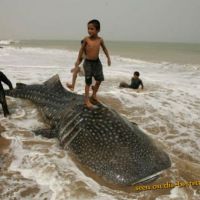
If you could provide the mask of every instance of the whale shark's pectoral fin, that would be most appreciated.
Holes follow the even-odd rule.
[[[57,137],[58,133],[57,129],[36,129],[38,130],[34,130],[34,133],[37,135],[42,135],[44,137],[49,138],[53,138]]]
[[[92,97],[90,97],[90,102],[97,107],[99,105],[101,105],[101,103]]]

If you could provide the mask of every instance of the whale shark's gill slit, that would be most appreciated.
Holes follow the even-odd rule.
[[[59,138],[60,136],[61,143],[65,143],[68,139],[68,138],[73,137],[71,138],[75,138],[70,135],[74,134],[72,135],[76,134],[76,130],[78,126],[80,130],[81,129],[78,125],[84,120],[82,119],[78,120],[75,124],[74,121],[75,120],[72,120],[68,123],[67,124],[62,130],[62,133],[61,131]]]
[[[75,138],[81,131],[81,129],[77,130],[79,131],[73,132],[73,131],[72,129],[64,139],[63,141],[64,143],[63,142],[64,146],[64,149],[67,149],[68,146]]]
[[[74,122],[81,114],[82,113],[75,114],[76,112],[72,110],[71,110],[67,116],[65,116],[65,120],[67,121],[66,125],[62,126],[64,127],[60,129],[60,133],[59,135],[60,139],[65,132],[65,130],[69,129],[69,128],[72,124],[72,127]],[[80,123],[79,121],[78,125]]]

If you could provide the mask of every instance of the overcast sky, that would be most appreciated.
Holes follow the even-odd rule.
[[[83,38],[87,33],[87,27],[86,27],[88,20],[95,18],[100,20],[101,24],[101,30],[100,35],[104,37],[104,39],[109,40],[147,41],[185,42],[191,42],[200,43],[200,0],[97,0],[14,0],[0,0],[0,39],[78,39]]]

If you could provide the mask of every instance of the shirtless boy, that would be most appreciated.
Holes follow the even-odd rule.
[[[101,83],[104,79],[103,71],[101,62],[99,58],[100,46],[103,50],[107,58],[107,63],[109,67],[111,64],[110,56],[102,38],[97,35],[100,31],[100,22],[97,20],[92,20],[87,23],[89,37],[88,36],[83,39],[83,43],[80,49],[79,53],[75,66],[78,67],[82,60],[83,53],[85,53],[85,59],[83,65],[85,73],[85,98],[84,100],[85,104],[88,108],[92,108],[93,106],[89,99],[89,93],[90,87],[92,83],[92,77],[94,77],[95,81],[96,81],[94,86],[93,89],[92,87],[93,91],[91,98],[94,102],[98,102],[97,95],[96,95],[98,90]]]

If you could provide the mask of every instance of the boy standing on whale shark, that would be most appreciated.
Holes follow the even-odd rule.
[[[82,57],[85,52],[85,59],[83,65],[85,73],[85,97],[84,101],[85,105],[89,108],[92,108],[93,106],[89,99],[89,93],[90,87],[92,83],[92,77],[94,77],[95,81],[96,81],[94,86],[92,87],[93,91],[91,98],[93,102],[98,102],[97,97],[96,95],[98,90],[101,83],[104,79],[103,71],[101,62],[99,58],[99,54],[100,48],[101,46],[107,58],[107,62],[109,67],[111,64],[110,56],[102,38],[98,36],[98,34],[100,30],[100,23],[99,21],[94,19],[94,20],[89,21],[87,25],[88,31],[89,36],[85,37],[81,46],[77,60],[74,67],[78,67],[82,60]]]

